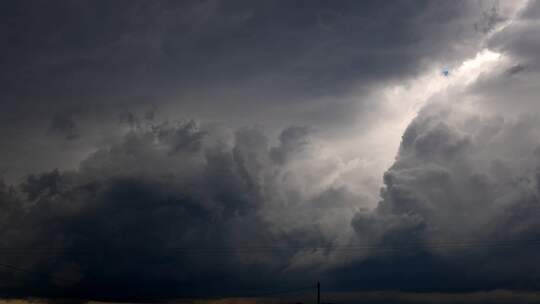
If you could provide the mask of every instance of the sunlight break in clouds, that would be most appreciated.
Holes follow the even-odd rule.
[[[398,150],[402,134],[407,126],[417,114],[419,110],[433,97],[451,91],[459,91],[464,89],[484,73],[487,73],[506,62],[505,57],[498,53],[485,49],[477,53],[475,57],[464,61],[459,65],[449,69],[449,74],[446,78],[442,73],[442,66],[435,66],[415,79],[403,81],[398,84],[391,84],[374,93],[369,97],[378,101],[382,106],[382,119],[376,123],[364,134],[358,134],[356,139],[350,139],[337,145],[336,150],[357,151],[363,151],[356,159],[356,164],[372,173],[375,178],[380,178],[385,170],[391,165]],[[369,149],[362,148],[369,147]]]

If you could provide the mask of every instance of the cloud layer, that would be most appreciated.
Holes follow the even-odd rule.
[[[494,289],[538,289],[540,229],[540,126],[538,45],[538,1],[531,1],[514,16],[515,5],[465,2],[399,2],[394,5],[362,3],[336,7],[326,4],[267,4],[263,8],[209,1],[200,3],[118,4],[50,6],[44,19],[26,20],[41,10],[25,3],[6,7],[21,14],[6,31],[12,42],[4,51],[15,60],[7,63],[14,77],[2,76],[8,101],[3,119],[6,147],[2,158],[20,163],[13,172],[32,174],[0,184],[0,276],[5,297],[32,296],[108,300],[154,300],[184,297],[245,295],[271,287],[304,287],[321,278],[330,290],[476,291]],[[399,110],[417,103],[422,106],[403,133],[394,162],[384,174],[381,192],[368,158],[394,139],[385,137],[385,129],[398,127],[408,116],[388,121],[387,100]],[[48,25],[60,8],[88,20],[104,15],[103,26],[84,28],[78,21],[64,20]],[[334,141],[319,135],[339,134],[338,117],[347,125],[349,115],[365,121],[355,137],[351,131]],[[431,79],[418,74],[443,62],[449,65],[449,75]],[[166,120],[157,113],[169,112],[174,118],[181,110],[203,120]],[[356,157],[343,157],[338,143],[348,142],[362,152]],[[269,122],[270,126],[238,127],[208,121]],[[42,49],[41,56],[28,58],[28,45]],[[53,166],[60,161],[69,170],[39,170]],[[352,105],[348,100],[359,92],[366,94]],[[35,165],[29,162],[21,149],[35,156]],[[88,94],[72,104],[82,87]],[[43,138],[34,134],[39,127],[47,133]],[[48,101],[40,105],[34,102],[39,95]],[[191,91],[208,92],[209,96],[191,95]],[[262,111],[260,96],[265,96],[267,107]],[[177,95],[179,82],[187,95]],[[122,7],[130,7],[121,15],[114,14]],[[154,106],[140,99],[156,100]],[[278,14],[284,22],[272,22]],[[24,133],[14,138],[14,130]]]
[[[379,104],[366,96],[376,87],[417,74],[434,62],[454,63],[475,53],[487,30],[507,19],[504,7],[495,5],[495,1],[438,3],[426,1],[399,1],[389,4],[378,1],[347,1],[338,5],[324,1],[254,4],[249,1],[209,1],[177,1],[118,1],[39,3],[23,1],[1,3],[2,18],[10,25],[1,30],[3,38],[0,59],[4,68],[0,73],[3,109],[0,113],[0,141],[3,157],[0,161],[0,174],[12,182],[26,174],[58,168],[73,169],[94,148],[112,144],[110,137],[119,133],[119,117],[154,109],[156,120],[184,118],[226,123],[234,127],[261,123],[273,136],[287,125],[317,125],[333,137],[338,137],[341,131],[369,127],[380,111]],[[38,155],[31,153],[36,149],[42,152]]]
[[[538,289],[537,251],[540,223],[537,216],[540,210],[539,183],[540,120],[537,99],[539,93],[537,83],[539,72],[536,66],[537,56],[532,55],[534,43],[530,33],[539,31],[535,20],[530,20],[539,2],[532,2],[510,23],[492,35],[487,44],[503,56],[493,65],[489,65],[479,78],[465,86],[450,88],[434,96],[405,130],[396,160],[384,175],[384,187],[381,192],[382,199],[374,211],[357,213],[351,222],[357,233],[372,242],[372,247],[389,251],[369,256],[354,266],[348,266],[334,274],[343,285],[349,282],[361,283],[369,289],[381,287],[420,290],[462,290],[511,288],[520,289]],[[524,53],[522,45],[529,45]]]
[[[276,146],[270,146],[266,137],[257,129],[244,129],[234,132],[227,129],[201,130],[194,121],[181,123],[149,125],[131,130],[119,144],[96,152],[81,163],[79,170],[63,173],[56,171],[30,176],[18,186],[2,186],[2,232],[3,264],[13,268],[2,274],[7,289],[14,295],[97,297],[104,299],[213,295],[240,292],[270,285],[298,284],[308,279],[307,271],[321,268],[317,264],[325,254],[311,248],[319,246],[334,246],[347,242],[347,231],[352,232],[348,223],[355,210],[368,200],[341,180],[351,169],[337,158],[323,151],[305,127],[292,127],[283,131]]]

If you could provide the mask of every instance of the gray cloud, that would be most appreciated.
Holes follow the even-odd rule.
[[[488,44],[496,50],[502,52],[505,61],[463,91],[450,91],[444,96],[436,96],[432,102],[424,107],[405,130],[396,160],[384,175],[384,187],[381,192],[382,199],[375,210],[356,214],[352,223],[359,237],[376,247],[397,249],[386,255],[374,253],[355,265],[341,270],[342,278],[335,274],[341,284],[347,284],[346,280],[368,280],[367,289],[385,286],[390,288],[452,290],[489,289],[496,288],[537,289],[539,280],[534,266],[537,262],[535,247],[540,223],[536,216],[540,210],[538,170],[539,170],[540,120],[537,114],[538,78],[537,56],[533,53],[534,43],[531,37],[539,27],[528,17],[538,3],[532,1],[512,23],[492,37]],[[370,274],[359,274],[361,269]],[[526,266],[530,271],[522,271]]]
[[[463,91],[447,91],[424,107],[405,130],[396,160],[384,175],[384,186],[380,193],[382,199],[373,211],[357,213],[351,223],[360,239],[369,243],[367,251],[373,251],[359,260],[331,273],[338,286],[361,284],[367,289],[383,288],[420,291],[437,290],[456,291],[509,288],[538,290],[537,262],[536,250],[540,222],[537,215],[540,210],[539,176],[540,118],[537,114],[538,78],[539,73],[532,35],[539,30],[535,20],[529,17],[539,2],[532,1],[512,23],[492,37],[488,44],[505,57],[497,67],[481,75],[477,81]]]
[[[504,55],[509,62],[503,65],[491,73],[486,73],[469,89],[467,93],[479,99],[478,103],[483,104],[486,111],[516,115],[524,113],[534,113],[538,111],[538,96],[539,92],[537,84],[540,79],[538,54],[540,50],[540,44],[538,44],[539,25],[536,16],[539,6],[538,1],[529,1],[527,5],[515,19],[505,28],[491,36],[487,43],[489,48]]]
[[[424,109],[406,130],[396,162],[384,175],[385,186],[381,194],[382,200],[373,212],[357,214],[351,223],[360,237],[369,239],[371,246],[397,249],[389,255],[375,253],[357,266],[347,270],[345,280],[370,280],[366,288],[399,288],[448,290],[457,289],[538,288],[535,266],[537,262],[535,247],[540,223],[536,216],[540,210],[538,170],[540,164],[538,156],[540,123],[537,117],[514,120],[492,119],[464,113],[456,106],[433,106]],[[524,272],[522,267],[527,267],[530,271]]]
[[[30,176],[19,185],[1,185],[0,197],[3,213],[0,223],[2,230],[2,264],[11,267],[2,273],[2,280],[11,282],[4,288],[9,296],[79,297],[109,300],[145,299],[220,294],[246,294],[250,289],[273,285],[301,284],[310,276],[302,265],[296,265],[295,256],[300,254],[309,259],[313,246],[336,245],[353,212],[364,198],[344,186],[323,183],[329,175],[338,174],[340,169],[334,161],[318,158],[317,144],[304,128],[295,127],[284,130],[277,146],[270,146],[263,134],[254,128],[235,131],[232,142],[210,130],[201,130],[194,121],[189,122],[142,126],[129,132],[120,143],[98,151],[82,162],[78,171],[64,172],[55,171]],[[326,222],[334,219],[342,222],[341,226]],[[297,164],[306,161],[301,172]]]
[[[79,137],[78,130],[77,132],[77,127],[72,117],[68,115],[63,115],[57,114],[52,120],[50,126],[50,130],[62,136],[67,140],[73,140]]]
[[[345,2],[338,4],[308,1],[265,3],[208,1],[179,3],[174,1],[62,2],[53,3],[18,1],[2,3],[2,17],[9,25],[2,29],[3,40],[0,56],[4,69],[0,76],[3,106],[0,116],[2,138],[24,137],[25,146],[46,136],[43,132],[58,113],[76,113],[82,141],[67,149],[44,148],[40,168],[53,168],[73,150],[94,150],[101,140],[95,133],[107,134],[119,127],[113,123],[119,114],[145,112],[151,106],[157,106],[172,119],[189,117],[242,125],[263,123],[274,133],[285,125],[295,124],[320,126],[329,132],[349,126],[356,121],[368,120],[370,113],[377,113],[377,105],[370,101],[348,96],[353,93],[367,94],[372,86],[418,73],[425,65],[435,61],[455,62],[473,53],[484,34],[474,30],[474,25],[484,19],[486,11],[494,14],[490,0],[483,5],[467,1],[440,3],[425,1],[399,1],[394,3],[366,2]],[[13,163],[8,176],[12,180],[30,172],[12,156],[3,161]],[[14,155],[24,155],[18,141],[2,142],[2,146],[10,145]]]
[[[6,108],[0,114],[2,153],[1,166],[10,180],[0,184],[0,241],[3,290],[7,296],[35,296],[111,300],[169,299],[181,296],[244,295],[267,286],[284,287],[298,286],[322,278],[331,290],[381,289],[448,292],[495,289],[538,289],[536,241],[538,236],[540,121],[537,115],[538,82],[536,1],[531,3],[506,29],[495,30],[507,17],[493,2],[400,2],[395,3],[347,2],[342,4],[290,2],[261,4],[209,2],[135,2],[3,3],[2,13],[10,26],[1,30],[6,38],[1,58],[6,67],[0,77]],[[374,194],[361,165],[344,160],[331,151],[332,145],[314,135],[314,130],[335,134],[353,121],[366,121],[366,130],[378,121],[378,100],[357,100],[356,94],[369,93],[393,81],[414,76],[431,64],[443,61],[449,65],[477,52],[481,45],[502,53],[506,61],[461,91],[451,91],[425,106],[406,129],[394,164],[386,171],[378,205],[372,210]],[[230,125],[262,123],[254,128],[223,126]],[[179,116],[197,119],[179,121]],[[473,99],[473,110],[466,106]]]

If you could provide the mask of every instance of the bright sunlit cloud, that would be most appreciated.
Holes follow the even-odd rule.
[[[419,110],[434,96],[464,89],[475,81],[484,73],[488,73],[501,65],[506,64],[507,59],[499,53],[486,49],[477,53],[473,58],[465,60],[457,66],[448,68],[448,77],[441,74],[442,66],[434,66],[429,70],[414,79],[389,85],[374,93],[370,97],[382,105],[382,118],[375,123],[368,132],[359,135],[354,139],[348,138],[333,148],[346,154],[355,155],[355,164],[373,173],[375,177],[381,178],[382,174],[392,163],[397,152],[404,130],[417,114]]]

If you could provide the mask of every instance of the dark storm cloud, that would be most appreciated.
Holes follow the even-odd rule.
[[[395,162],[384,176],[385,186],[381,193],[382,200],[374,211],[358,213],[351,222],[360,238],[368,240],[376,250],[363,260],[334,271],[331,276],[337,280],[336,285],[354,288],[359,284],[368,289],[407,289],[419,291],[446,290],[496,289],[501,288],[538,289],[536,245],[540,222],[536,216],[540,210],[540,201],[538,172],[540,167],[538,152],[540,145],[540,118],[536,115],[538,90],[537,85],[539,71],[535,63],[537,56],[533,55],[534,43],[529,34],[538,31],[538,26],[527,18],[519,16],[513,23],[494,36],[490,42],[500,46],[509,62],[484,75],[464,93],[454,92],[423,109],[403,134],[401,146]],[[476,113],[465,107],[472,95]],[[531,1],[529,9],[536,4]],[[528,16],[527,9],[522,14]]]
[[[424,109],[406,130],[396,161],[384,176],[385,188],[381,192],[382,200],[373,212],[358,213],[351,222],[359,237],[368,238],[376,250],[358,265],[349,265],[333,275],[342,286],[360,284],[367,289],[407,289],[419,291],[442,290],[450,291],[461,290],[514,288],[521,289],[538,288],[536,243],[539,237],[540,222],[537,215],[540,210],[539,175],[540,161],[538,157],[540,126],[538,117],[522,118],[518,120],[491,118],[468,114],[456,106],[432,106]]]
[[[4,296],[27,296],[72,297],[112,300],[163,298],[183,296],[199,296],[249,294],[250,289],[303,284],[312,276],[301,267],[295,268],[293,257],[298,254],[310,255],[308,247],[332,244],[342,228],[324,227],[317,221],[352,212],[363,199],[345,187],[305,185],[314,192],[308,196],[294,186],[296,172],[291,172],[291,166],[314,156],[317,149],[305,128],[296,127],[284,130],[277,146],[271,147],[262,133],[254,129],[238,130],[231,141],[226,137],[202,130],[192,121],[182,123],[148,124],[127,134],[121,143],[96,152],[81,163],[77,172],[54,171],[30,176],[19,185],[10,186],[3,184],[0,189],[1,219],[1,265]],[[338,169],[333,162],[313,158],[300,174],[313,174],[311,181],[315,183]],[[284,207],[287,212],[294,210],[294,221],[288,224],[285,216],[279,215]],[[315,166],[324,166],[326,174],[318,176]],[[339,199],[339,209],[333,210],[335,199]]]
[[[146,111],[152,104],[172,116],[197,117],[208,120],[267,123],[273,131],[284,125],[297,124],[319,125],[329,129],[345,125],[364,115],[358,112],[354,104],[359,102],[372,113],[377,111],[377,105],[357,98],[339,99],[359,87],[365,93],[374,84],[417,73],[422,66],[442,59],[451,63],[474,51],[484,33],[474,30],[475,23],[490,28],[501,18],[488,0],[484,5],[467,1],[436,2],[422,1],[399,1],[390,3],[373,1],[331,3],[324,1],[233,2],[225,1],[114,1],[8,1],[1,4],[1,17],[7,25],[0,30],[3,38],[0,59],[3,68],[0,74],[3,108],[0,114],[2,138],[25,138],[21,142],[47,137],[42,131],[54,123],[57,113],[73,113],[85,123],[73,122],[80,127],[77,133],[81,139],[76,149],[80,150],[99,145],[101,133],[109,133],[117,116],[126,112]],[[15,164],[8,174],[11,179],[29,172],[20,161],[11,156],[4,161]],[[39,168],[55,168],[51,159],[64,157],[67,152],[51,149]],[[21,143],[11,142],[12,155],[23,155]]]
[[[533,241],[538,239],[539,176],[540,122],[535,114],[537,85],[535,1],[503,31],[492,32],[504,19],[496,6],[460,1],[341,2],[245,2],[44,2],[2,2],[1,16],[10,25],[0,30],[5,38],[1,51],[3,108],[1,113],[2,161],[12,173],[33,173],[22,179],[0,184],[0,276],[4,296],[36,296],[112,300],[168,299],[181,296],[247,295],[253,290],[307,285],[322,277],[333,290],[383,289],[423,291],[538,288],[538,259]],[[351,164],[335,156],[313,134],[312,126],[332,129],[332,122],[369,114],[353,112],[348,99],[339,99],[357,87],[369,90],[418,72],[433,61],[456,62],[475,52],[484,34],[492,34],[486,45],[511,57],[513,62],[480,79],[466,91],[448,94],[457,103],[426,106],[405,131],[395,163],[386,171],[380,204],[370,212],[370,194],[351,186]],[[261,128],[230,128],[206,122],[162,120],[163,113],[221,120],[272,121],[271,129],[294,124],[280,133],[275,143]],[[479,97],[477,114],[462,110],[461,98]],[[73,170],[44,170],[71,162]],[[371,112],[376,119],[377,106],[365,101]],[[63,152],[68,147],[81,153]]]
[[[537,247],[539,238],[540,184],[539,174],[540,168],[540,118],[538,114],[538,82],[540,73],[535,35],[539,32],[538,22],[534,17],[539,2],[531,0],[521,13],[506,27],[494,34],[487,45],[503,54],[498,65],[482,74],[477,81],[463,91],[449,90],[424,107],[404,132],[396,160],[384,175],[384,187],[381,191],[382,199],[373,212],[358,212],[351,223],[360,239],[369,241],[366,251],[372,251],[364,259],[332,271],[329,277],[335,279],[335,285],[342,288],[389,289],[424,291],[440,290],[461,291],[484,289],[539,289]]]
[[[166,1],[148,2],[33,2],[4,2],[1,13],[10,26],[4,28],[5,39],[2,57],[9,73],[4,75],[4,87],[12,93],[29,94],[35,97],[53,93],[57,97],[72,97],[73,92],[91,99],[116,92],[124,94],[126,87],[134,91],[163,88],[159,83],[164,82],[185,88],[189,85],[201,86],[201,81],[210,81],[214,87],[224,80],[239,81],[267,74],[282,90],[285,80],[290,89],[310,90],[310,95],[321,89],[334,91],[335,87],[355,81],[400,76],[415,69],[420,60],[434,59],[440,52],[449,54],[447,48],[475,37],[472,25],[482,19],[482,9],[466,2],[437,3],[421,1],[401,1],[393,3],[367,2],[345,2],[338,5],[325,2],[268,2],[264,3],[207,1],[178,3]],[[458,29],[461,35],[453,38]],[[456,22],[466,22],[458,27]],[[472,14],[467,9],[476,10]]]
[[[71,140],[76,139],[79,135],[77,131],[77,127],[73,119],[70,115],[62,115],[58,114],[52,119],[50,127],[51,131],[61,135],[67,140]]]

